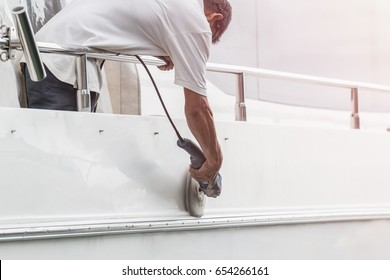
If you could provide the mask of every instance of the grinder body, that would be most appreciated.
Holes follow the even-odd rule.
[[[184,138],[181,140],[176,141],[178,146],[186,151],[190,156],[191,166],[195,169],[200,169],[206,160],[205,156],[201,150],[194,142],[189,139]],[[198,181],[200,188],[200,190],[204,192],[207,196],[212,197],[217,197],[220,195],[222,188],[222,176],[218,173],[213,186],[209,186],[208,181]]]

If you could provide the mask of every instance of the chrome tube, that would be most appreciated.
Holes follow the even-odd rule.
[[[91,100],[90,93],[88,89],[87,68],[87,54],[83,54],[83,55],[77,57],[76,62],[77,87],[77,103],[78,111],[83,112],[91,112]]]
[[[237,74],[238,78],[238,89],[236,97],[236,104],[235,109],[236,115],[235,120],[238,121],[247,121],[247,117],[245,99],[245,78],[244,73],[239,73],[241,74]]]
[[[46,73],[43,64],[41,60],[40,55],[34,36],[31,25],[24,6],[17,6],[12,9],[12,13],[14,18],[15,23],[17,27],[18,33],[28,69],[32,80],[34,81],[38,81],[42,80],[46,77]]]
[[[360,122],[359,111],[358,92],[358,88],[352,88],[351,91],[351,103],[352,107],[351,118],[351,128],[354,129],[360,129]]]
[[[104,60],[116,61],[121,62],[134,63],[139,64],[140,62],[134,56],[109,52],[102,50],[95,49],[83,46],[67,45],[61,45],[52,43],[42,42],[37,42],[39,49],[41,53],[49,53],[65,55],[76,56],[87,54],[89,58],[94,58]],[[155,57],[151,56],[145,56],[141,55],[142,60],[148,65],[160,66],[165,65],[165,62]]]
[[[19,223],[18,226],[6,226],[0,227],[0,242],[21,241],[58,238],[67,238],[95,236],[104,236],[120,234],[144,234],[160,232],[174,232],[208,230],[217,230],[239,228],[272,226],[305,225],[324,223],[332,223],[364,221],[386,220],[390,219],[390,209],[386,208],[361,208],[346,209],[334,209],[291,211],[284,211],[277,213],[258,212],[238,214],[230,213],[215,215],[200,219],[192,218],[183,218],[183,216],[169,217],[164,217],[160,216],[152,221],[148,220],[124,219],[112,217],[104,218],[99,220],[89,219],[79,220],[43,222],[35,224],[33,223]]]
[[[2,38],[0,38],[0,49],[5,49],[9,47],[9,41]]]

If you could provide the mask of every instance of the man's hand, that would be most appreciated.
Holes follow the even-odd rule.
[[[219,167],[213,167],[209,165],[208,161],[206,161],[202,166],[200,169],[195,169],[191,166],[189,167],[189,171],[191,175],[195,180],[200,181],[208,181],[208,185],[210,186],[214,186],[215,184],[215,180],[217,176],[219,169]]]
[[[167,64],[160,66],[158,66],[158,70],[159,69],[163,71],[168,71],[173,69],[174,68],[174,64],[171,59],[170,57],[166,56],[158,56],[160,57],[156,57],[164,61]]]

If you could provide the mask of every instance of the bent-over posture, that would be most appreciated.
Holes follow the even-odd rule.
[[[184,87],[185,103],[185,114],[189,128],[199,143],[206,158],[205,164],[198,170],[190,169],[191,175],[198,180],[207,180],[212,185],[221,166],[223,157],[217,138],[212,111],[208,105],[205,75],[211,44],[218,42],[231,21],[231,7],[227,0],[74,0],[47,23],[36,35],[38,41],[67,45],[82,46],[130,55],[149,55],[159,57],[165,61],[166,65],[159,68],[163,70],[175,69],[175,84]],[[75,95],[76,74],[75,57],[55,54],[43,54],[42,59],[49,75],[45,80],[36,83],[31,81],[26,73],[28,107],[33,108],[63,110],[77,110],[76,93]],[[93,104],[97,102],[101,84],[99,61],[91,59],[88,62],[88,80]]]

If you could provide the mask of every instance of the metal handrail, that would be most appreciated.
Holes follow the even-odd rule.
[[[213,72],[225,73],[234,74],[241,74],[259,77],[264,78],[270,78],[287,80],[319,85],[350,89],[354,88],[358,88],[374,90],[386,92],[390,92],[390,86],[354,81],[337,79],[293,73],[249,67],[244,67],[224,64],[208,63],[207,66],[207,70]]]
[[[16,24],[20,42],[24,51],[25,58],[28,69],[30,73],[30,76],[33,81],[39,81],[43,80],[46,76],[45,69],[41,60],[40,55],[34,36],[31,25],[24,6],[16,6],[12,11],[14,20]]]
[[[351,92],[351,127],[355,129],[360,129],[358,94],[359,89],[366,89],[390,93],[390,86],[346,80],[328,78],[278,71],[257,68],[211,63],[207,63],[207,71],[223,73],[236,75],[238,80],[238,89],[236,99],[236,121],[247,121],[247,116],[245,98],[245,76],[254,76],[260,78],[265,78],[292,81],[311,84],[349,89]],[[128,55],[108,52],[95,49],[77,46],[61,46],[56,44],[37,42],[38,50],[44,53],[52,53],[77,56],[79,57],[85,55],[89,58],[103,59],[108,60],[132,63],[140,63],[135,57]],[[163,65],[163,60],[148,56],[143,58],[148,65]],[[13,42],[10,46],[15,49],[21,49],[19,42]]]
[[[236,98],[237,99],[236,106],[236,120],[241,121],[246,121],[245,90],[245,75],[261,78],[265,78],[283,80],[299,82],[309,84],[349,89],[351,92],[351,128],[356,129],[360,128],[358,93],[359,89],[365,89],[379,91],[387,93],[390,93],[390,86],[346,80],[327,78],[315,76],[292,73],[279,71],[269,70],[258,68],[236,66],[220,64],[210,63],[207,66],[207,71],[237,75],[239,86]]]
[[[329,78],[300,74],[256,68],[212,63],[207,63],[207,71],[236,75],[238,80],[238,89],[236,99],[236,121],[247,121],[247,116],[245,98],[245,76],[254,76],[260,78],[266,78],[291,81],[317,85],[348,89],[351,91],[351,128],[360,129],[359,105],[358,100],[358,93],[359,89],[366,89],[390,93],[390,86],[346,80]],[[133,63],[140,63],[135,57],[128,55],[112,53],[84,47],[62,46],[56,44],[37,42],[40,52],[47,53],[54,53],[67,55],[80,56],[86,54],[90,58],[103,59],[122,62]],[[164,65],[163,61],[155,57],[147,56],[143,58],[148,65]]]
[[[108,60],[121,62],[134,63],[140,63],[134,56],[124,54],[114,53],[109,52],[97,49],[90,48],[79,46],[64,46],[56,44],[50,43],[41,42],[37,42],[38,47],[41,53],[46,53],[61,54],[75,56],[79,56],[87,54],[88,58],[94,58],[104,60]],[[151,65],[155,65],[157,66],[164,65],[163,61],[157,58],[150,56],[142,56],[142,58],[146,64]]]

